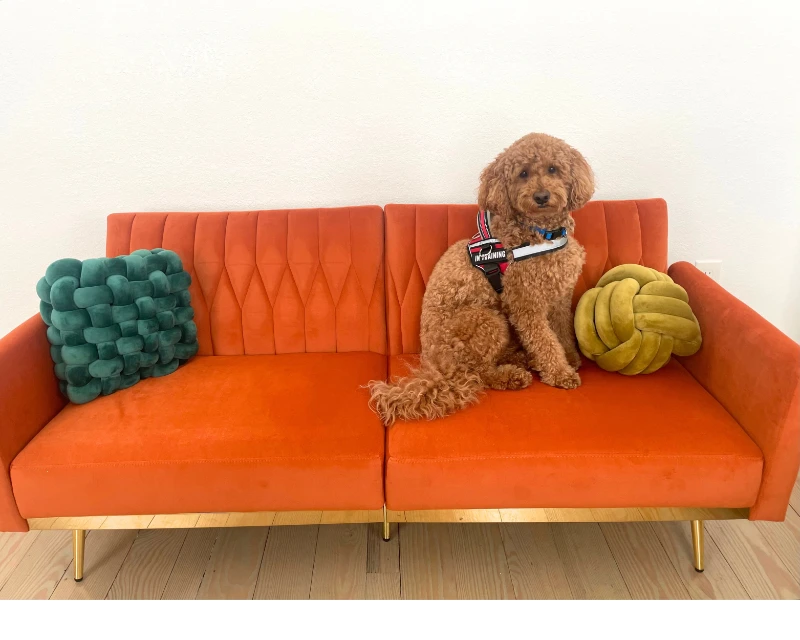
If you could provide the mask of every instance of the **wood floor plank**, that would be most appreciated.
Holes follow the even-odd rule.
[[[195,524],[195,528],[217,528],[226,526],[230,515],[230,513],[202,513],[198,519],[197,523]]]
[[[680,576],[692,599],[698,600],[713,599],[750,599],[747,593],[710,535],[705,535],[705,551],[704,555],[706,570],[698,573],[694,568],[691,531],[689,522],[665,521],[649,523],[662,545],[673,566]]]
[[[137,536],[138,530],[99,530],[88,532],[85,543],[84,578],[81,582],[74,582],[72,562],[67,568],[51,597],[58,600],[101,600],[106,597]]]
[[[631,596],[635,599],[690,599],[689,593],[649,523],[641,522],[627,522],[623,523],[603,522],[600,526]]]
[[[551,509],[549,508],[545,510],[549,522],[556,523],[583,522],[594,522],[595,518],[594,514],[590,508],[569,508]]]
[[[153,515],[136,515],[132,516],[110,516],[106,518],[99,529],[132,529],[136,530],[148,528],[154,517]]]
[[[628,522],[643,521],[643,517],[638,508],[592,508],[591,511],[596,522]]]
[[[630,594],[598,524],[594,523],[572,524],[567,523],[553,525],[553,535],[562,561],[572,594],[575,599],[630,599]]]
[[[366,599],[383,600],[398,600],[401,596],[401,577],[400,573],[369,573],[366,577]]]
[[[677,511],[671,508],[657,508],[643,507],[638,509],[643,516],[643,520],[648,521],[666,521],[681,520]]]
[[[180,514],[173,514],[157,515],[153,518],[148,527],[152,529],[165,528],[194,528],[200,517],[201,513],[184,513]]]
[[[382,537],[383,523],[368,524],[367,573],[400,573],[400,551],[399,524],[390,523],[390,538],[387,542]]]
[[[276,512],[254,512],[250,513],[230,513],[225,525],[227,527],[268,527],[272,525],[276,517]]]
[[[311,592],[311,599],[363,599],[366,594],[367,538],[367,524],[344,524],[320,526],[319,530],[314,565]]]
[[[680,521],[703,520],[714,520],[747,519],[749,515],[749,509],[727,508],[677,508],[673,507],[657,508],[644,508],[640,507],[639,510],[645,520],[650,521],[668,521],[675,520]]]
[[[405,521],[409,523],[415,522],[422,523],[436,523],[501,522],[500,511],[497,509],[489,509],[485,510],[441,510],[419,511],[405,511]]]
[[[301,525],[272,527],[269,534],[254,593],[254,599],[306,599],[310,597],[319,525]]]
[[[214,548],[207,568],[197,594],[197,599],[252,599],[269,530],[265,527],[222,528]]]
[[[532,522],[538,522],[542,523],[549,522],[546,510],[539,508],[530,508],[526,509],[499,509],[502,522],[506,523],[521,522],[519,523]]]
[[[774,552],[784,565],[795,580],[800,584],[800,515],[790,508],[787,512],[785,522],[778,522],[756,521],[755,524]]]
[[[708,521],[705,524],[707,534],[711,536],[752,599],[800,599],[800,587],[783,563],[776,555],[754,522],[744,520],[732,522]]]
[[[48,599],[58,584],[72,560],[72,534],[68,531],[59,530],[53,531],[46,530],[40,532],[0,591],[0,599]]]
[[[572,599],[572,594],[554,539],[551,525],[546,523],[524,524],[509,523],[501,526],[506,557],[516,599]]]
[[[187,535],[187,529],[151,529],[141,531],[135,540],[131,549],[106,597],[111,600],[153,600],[161,597]]]
[[[457,591],[459,599],[481,600],[492,599],[515,599],[514,593],[504,549],[499,524],[471,523],[452,526],[453,554],[456,570]]]
[[[383,522],[383,514],[382,509],[378,510],[362,510],[340,511],[323,511],[321,517],[320,524],[343,524],[362,523]]]
[[[50,528],[53,529],[67,529],[69,530],[80,529],[88,530],[101,528],[103,523],[107,518],[107,516],[88,516],[84,517],[58,517]]]
[[[195,599],[197,595],[212,554],[220,529],[208,528],[195,528],[187,531],[186,537],[161,597],[164,600],[188,600]]]
[[[0,590],[22,560],[40,533],[37,531],[30,531],[26,533],[16,532],[0,533]]]
[[[791,494],[790,501],[790,507],[800,516],[800,478],[799,476],[795,483]]]
[[[321,522],[323,511],[294,511],[292,512],[277,512],[273,520],[270,524],[275,526],[294,525],[317,525]]]
[[[408,524],[399,525],[401,580],[401,595],[403,599],[456,599],[458,595],[456,571],[453,555],[450,527],[445,524]]]

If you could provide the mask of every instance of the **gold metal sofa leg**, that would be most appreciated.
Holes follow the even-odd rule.
[[[694,558],[694,567],[697,572],[704,572],[704,524],[702,520],[693,520],[691,523]]]
[[[383,505],[383,541],[390,541],[390,525],[388,519],[388,515],[386,505]]]
[[[74,580],[79,583],[83,578],[84,558],[85,536],[85,531],[81,529],[75,529],[73,532],[73,550]]]

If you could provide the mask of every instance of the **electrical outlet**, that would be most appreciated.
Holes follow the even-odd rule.
[[[717,282],[720,282],[721,278],[722,260],[696,260],[694,265],[706,275]]]

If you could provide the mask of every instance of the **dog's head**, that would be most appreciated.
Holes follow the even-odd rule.
[[[592,170],[581,154],[561,140],[544,134],[531,133],[518,140],[505,150],[482,172],[478,199],[480,207],[502,216],[545,221],[554,214],[574,211],[588,202],[594,191],[594,182]]]

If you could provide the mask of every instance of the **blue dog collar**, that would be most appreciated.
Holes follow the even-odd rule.
[[[567,236],[567,230],[563,226],[553,230],[549,230],[541,228],[537,226],[531,226],[531,230],[536,232],[543,236],[544,239],[550,241],[556,238],[565,237]]]

